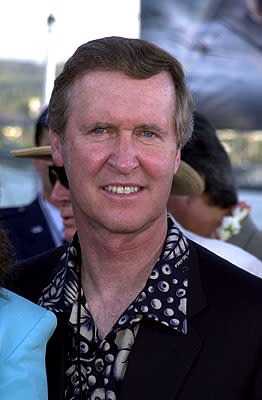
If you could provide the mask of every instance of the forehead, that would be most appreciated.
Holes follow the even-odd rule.
[[[76,76],[75,82],[79,82],[81,86],[82,82],[86,82],[90,88],[95,86],[96,87],[102,83],[106,85],[114,86],[118,84],[116,83],[133,86],[141,84],[143,86],[147,87],[158,86],[165,87],[166,84],[173,84],[172,75],[166,71],[161,72],[148,78],[138,78],[130,76],[121,71],[109,70],[97,70],[95,71],[88,71],[77,77]]]
[[[72,106],[81,107],[85,102],[88,107],[106,105],[111,107],[120,106],[128,103],[133,104],[136,102],[140,105],[149,106],[154,109],[161,105],[167,106],[168,102],[174,106],[175,100],[175,87],[171,75],[164,71],[150,78],[144,79],[138,79],[130,77],[119,71],[95,71],[89,72],[76,79],[72,88]]]

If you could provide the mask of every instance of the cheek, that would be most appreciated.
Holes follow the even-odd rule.
[[[150,171],[156,176],[162,177],[173,176],[174,172],[176,169],[178,164],[175,156],[168,151],[161,151],[161,149],[155,149],[157,150],[146,152],[148,153],[143,153],[140,159],[141,163]]]
[[[91,166],[98,163],[103,162],[109,157],[110,151],[109,146],[108,146],[104,144],[93,144],[91,143],[87,144],[79,142],[80,143],[74,144],[73,143],[70,147],[70,153],[72,161],[74,159],[77,164],[77,162],[81,162],[83,163]]]
[[[70,189],[75,193],[79,192],[79,187],[85,188],[85,191],[89,191],[90,186],[90,182],[99,184],[99,180],[106,164],[106,156],[105,152],[100,149],[94,149],[93,146],[83,146],[79,148],[79,146],[72,146],[71,151],[69,157],[65,160],[65,165],[68,177],[70,184]]]

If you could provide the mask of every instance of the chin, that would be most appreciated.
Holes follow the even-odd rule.
[[[139,219],[137,215],[135,217],[134,215],[129,217],[127,216],[121,219],[116,217],[113,221],[112,219],[107,221],[105,219],[103,222],[105,228],[112,233],[121,234],[130,234],[139,232],[144,230],[154,223],[157,219],[157,217],[149,216],[146,218],[140,218]]]

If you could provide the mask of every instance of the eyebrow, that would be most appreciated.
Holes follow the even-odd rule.
[[[79,126],[80,131],[83,131],[81,132],[91,129],[95,129],[93,128],[99,127],[104,128],[112,126],[113,125],[106,122],[99,121],[95,121],[90,123],[84,124],[86,123],[82,123]]]
[[[108,122],[102,121],[95,121],[91,123],[86,125],[83,122],[80,127],[80,131],[84,131],[98,127],[105,128],[110,128],[114,127],[114,124]],[[139,128],[140,128],[151,131],[154,131],[158,133],[163,135],[167,135],[168,133],[168,131],[161,129],[158,125],[152,124],[141,124],[143,125],[136,127]]]

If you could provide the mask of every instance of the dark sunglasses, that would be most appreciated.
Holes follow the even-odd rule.
[[[65,187],[69,190],[69,186],[67,178],[64,167],[60,167],[53,165],[48,167],[49,179],[52,185],[53,186],[54,186],[57,180]]]

